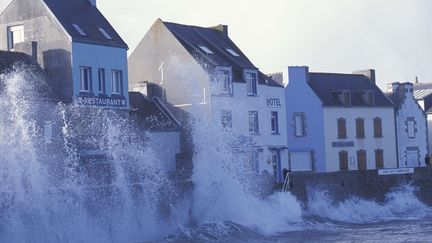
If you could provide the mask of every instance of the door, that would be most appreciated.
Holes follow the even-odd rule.
[[[419,152],[417,151],[407,151],[406,154],[406,167],[418,167],[420,164]]]
[[[281,182],[282,180],[281,165],[280,156],[280,152],[277,150],[272,150],[271,152],[272,156],[272,160],[273,174],[276,181]]]
[[[367,168],[366,151],[364,150],[359,150],[357,153],[358,170],[366,170]]]
[[[313,154],[309,151],[305,152],[291,152],[290,155],[290,159],[291,171],[311,171],[312,169],[312,158],[311,154]]]

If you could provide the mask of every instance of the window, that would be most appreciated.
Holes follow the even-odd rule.
[[[103,34],[106,39],[111,40],[112,40],[112,37],[102,28],[98,28],[101,33]]]
[[[91,68],[89,67],[80,67],[81,88],[80,91],[83,92],[90,92],[91,90]]]
[[[72,25],[79,34],[84,37],[88,36],[81,28],[80,26],[76,24],[72,24]]]
[[[233,50],[229,48],[224,49],[232,55],[236,57],[237,57],[241,56]]]
[[[249,114],[249,132],[251,133],[255,133],[255,134],[259,133],[258,113],[257,111],[249,111],[248,116]]]
[[[248,155],[247,156],[247,164],[246,166],[248,170],[249,171],[254,174],[258,174],[259,172],[259,152],[257,151],[250,151]]]
[[[343,103],[346,107],[347,106],[351,105],[351,95],[350,91],[345,91],[341,94],[343,94]]]
[[[217,70],[216,73],[216,86],[218,93],[223,94],[232,94],[232,89],[231,74],[230,70]]]
[[[232,129],[232,111],[226,110],[222,110],[221,115],[221,120],[222,128],[226,130]]]
[[[373,119],[374,127],[374,137],[377,138],[381,138],[383,137],[382,132],[382,119],[378,117],[377,117]]]
[[[374,93],[373,91],[369,91],[367,92],[366,93],[366,103],[371,106],[374,105]]]
[[[214,54],[214,52],[210,50],[210,49],[205,46],[199,45],[201,46],[197,46],[206,53],[209,54]]]
[[[366,170],[367,168],[366,151],[364,150],[361,150],[357,151],[357,156],[358,170]]]
[[[364,119],[361,118],[357,118],[356,121],[356,137],[359,139],[365,138],[365,132],[364,123]]]
[[[381,169],[384,168],[384,158],[383,151],[382,149],[379,149],[375,150],[375,157],[376,167],[377,169]]]
[[[24,27],[23,25],[20,25],[16,26],[8,27],[8,50],[12,50],[14,49],[16,44],[19,43],[24,42]]]
[[[340,151],[339,153],[339,157],[340,169],[341,171],[345,171],[348,170],[348,155],[347,151]]]
[[[408,138],[415,138],[416,132],[417,132],[416,128],[416,124],[415,119],[414,117],[408,117],[406,123],[405,121],[406,127],[406,129],[405,130],[408,136]]]
[[[255,72],[246,72],[245,75],[245,80],[247,84],[247,91],[248,95],[256,95],[257,93],[257,73]]]
[[[105,69],[101,68],[99,69],[98,70],[98,92],[101,94],[105,93]]]
[[[346,120],[343,118],[339,118],[337,121],[338,134],[338,138],[340,139],[344,139],[347,138],[346,124]]]
[[[112,70],[112,93],[115,94],[121,94],[122,92],[122,71],[118,70]]]
[[[304,116],[302,115],[295,115],[294,119],[295,125],[295,136],[298,137],[303,137],[305,135],[304,122]]]
[[[273,134],[277,134],[279,133],[278,124],[278,112],[276,111],[272,111],[271,114],[271,131]]]

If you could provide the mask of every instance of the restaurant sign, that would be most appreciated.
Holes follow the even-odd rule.
[[[107,107],[112,107],[110,108],[119,107],[126,107],[127,103],[125,98],[102,97],[82,97],[78,96],[76,102],[80,105],[90,106]]]

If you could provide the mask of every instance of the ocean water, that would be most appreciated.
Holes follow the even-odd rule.
[[[146,141],[144,132],[140,134],[127,118],[110,111],[92,108],[86,109],[73,105],[55,104],[49,119],[59,127],[61,135],[54,145],[45,140],[37,112],[46,108],[41,100],[41,90],[48,89],[43,77],[30,71],[28,66],[18,65],[12,70],[0,76],[3,83],[0,98],[0,242],[152,242],[429,242],[432,229],[432,210],[414,196],[415,189],[405,184],[388,193],[384,204],[353,197],[341,202],[334,201],[325,191],[311,192],[306,206],[289,193],[278,192],[264,197],[260,193],[264,186],[257,181],[247,164],[238,163],[238,153],[231,149],[240,143],[244,146],[254,147],[252,140],[221,132],[201,119],[197,113],[193,128],[196,154],[193,159],[194,167],[192,178],[193,186],[191,193],[181,194],[170,173],[164,171],[158,157]],[[79,147],[84,145],[108,157],[106,164],[90,161],[84,164],[79,158]]]

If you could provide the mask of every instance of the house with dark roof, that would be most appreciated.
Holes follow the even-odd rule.
[[[395,107],[396,129],[398,152],[398,163],[399,167],[417,167],[426,166],[425,159],[428,153],[427,122],[426,114],[416,100],[413,93],[413,83],[402,83],[396,82],[391,84],[392,88],[391,92],[387,94],[389,98],[393,103]]]
[[[48,74],[50,87],[65,101],[70,102],[75,101],[82,105],[129,109],[128,90],[127,55],[128,47],[112,26],[97,8],[95,0],[13,0],[0,16],[0,32],[5,34],[0,35],[0,50],[19,51],[30,55]]]
[[[366,170],[384,168],[398,168],[396,146],[395,123],[394,105],[375,84],[375,70],[362,71],[351,74],[327,73],[310,73],[308,67],[288,67],[289,81],[286,87],[286,106],[288,138],[289,167],[290,171],[307,171],[326,172],[350,170]]]
[[[131,112],[132,119],[135,123],[136,127],[140,130],[139,134],[144,132],[143,137],[147,138],[149,145],[148,147],[152,149],[157,160],[162,163],[164,168],[168,171],[174,171],[176,168],[176,157],[180,152],[180,123],[157,96],[155,97],[146,92],[129,92]]]
[[[188,119],[183,117],[191,117],[209,122],[219,134],[232,134],[236,136],[250,138],[255,145],[253,150],[241,148],[237,148],[247,153],[244,157],[252,172],[257,174],[265,171],[274,175],[277,180],[282,180],[282,166],[286,167],[287,162],[286,149],[285,125],[284,92],[283,86],[261,72],[229,37],[227,26],[221,25],[214,27],[202,27],[166,22],[158,19],[147,33],[129,58],[129,89],[139,91],[141,85],[147,82],[160,86],[160,98],[170,106],[183,124],[188,124]]]
[[[413,86],[413,91],[414,97],[420,106],[426,114],[427,118],[428,128],[428,154],[432,156],[432,83],[415,83]]]

